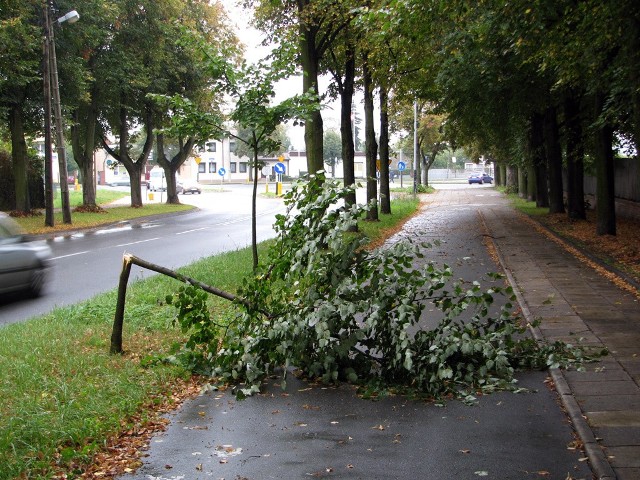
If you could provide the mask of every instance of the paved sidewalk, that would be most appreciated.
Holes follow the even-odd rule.
[[[556,386],[585,445],[597,478],[640,479],[640,305],[638,292],[623,290],[538,230],[531,221],[515,213],[507,206],[494,206],[482,210],[482,217],[499,252],[500,259],[517,291],[524,312],[530,320],[541,319],[541,324],[536,334],[550,341],[560,340],[575,344],[580,339],[583,345],[592,346],[596,349],[608,349],[610,354],[601,361],[587,366],[588,373],[553,371]]]
[[[141,470],[122,479],[279,478],[333,477],[337,478],[470,479],[485,477],[499,480],[532,478],[559,479],[586,479],[595,474],[597,478],[640,479],[640,371],[639,304],[636,295],[620,290],[538,231],[510,207],[504,197],[490,187],[453,186],[429,196],[421,213],[407,224],[401,235],[421,235],[423,239],[447,240],[431,252],[432,259],[452,265],[457,278],[474,279],[497,269],[482,241],[492,240],[501,262],[518,293],[524,314],[543,321],[535,334],[573,342],[582,337],[585,344],[611,350],[612,354],[601,362],[588,366],[588,373],[552,371],[556,388],[571,419],[570,424],[559,406],[557,393],[546,388],[544,372],[528,372],[517,377],[531,392],[526,394],[500,393],[481,397],[477,408],[450,401],[444,409],[394,396],[375,403],[359,399],[351,387],[328,388],[291,380],[285,393],[272,383],[264,394],[237,403],[228,392],[207,394],[186,403],[174,416],[167,432],[154,438]],[[566,447],[573,445],[572,426],[585,444],[589,462]]]

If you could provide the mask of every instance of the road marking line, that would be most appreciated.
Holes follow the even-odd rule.
[[[77,252],[72,254],[64,255],[56,257],[52,257],[51,260],[56,260],[74,256],[90,253],[90,251],[80,251],[82,252]]]
[[[114,246],[117,248],[125,246],[133,245],[158,240],[160,239],[160,237],[156,237],[150,239],[127,243],[121,244]]]

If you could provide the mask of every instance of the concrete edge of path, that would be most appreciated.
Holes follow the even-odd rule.
[[[564,375],[560,369],[549,369],[550,373],[563,406],[568,414],[576,432],[583,444],[588,459],[594,474],[598,480],[613,480],[617,478],[602,449],[596,439],[569,387]],[[525,301],[518,288],[517,284],[506,263],[496,243],[489,236],[488,238],[492,245],[502,269],[513,290],[519,305],[536,341],[541,342],[545,340],[538,327],[534,327],[534,319]],[[480,214],[484,229],[488,231],[484,217]]]

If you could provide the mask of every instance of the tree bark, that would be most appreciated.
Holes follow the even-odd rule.
[[[16,211],[26,213],[31,211],[31,204],[28,186],[28,161],[27,148],[25,139],[22,106],[15,104],[9,109],[9,125],[11,133],[12,159],[12,165],[14,177]]]
[[[559,139],[559,130],[557,118],[557,111],[555,107],[550,107],[545,111],[544,122],[544,131],[545,149],[547,164],[549,183],[549,213],[565,213],[564,202],[562,172],[562,151]]]
[[[300,58],[303,74],[303,93],[313,91],[319,95],[318,79],[319,57],[317,46],[318,27],[309,24],[304,19],[307,14],[305,10],[309,2],[302,0],[298,0],[300,39]],[[305,123],[305,131],[304,136],[309,174],[314,174],[324,169],[323,152],[323,121],[321,113],[318,109],[312,113],[310,117]]]
[[[530,157],[530,161],[535,170],[535,187],[536,206],[544,208],[549,206],[549,200],[547,180],[547,173],[545,153],[544,149],[543,116],[539,114],[533,114],[531,121],[528,142],[528,152]]]
[[[377,151],[378,146],[375,137],[374,120],[373,83],[371,74],[367,62],[367,54],[364,54],[363,71],[364,93],[365,131],[366,168],[367,182],[366,194],[367,204],[373,204],[373,208],[370,208],[367,213],[367,220],[374,221],[378,220],[376,167]]]
[[[525,169],[521,166],[517,166],[518,188],[518,196],[521,198],[526,198],[527,194],[527,178]]]
[[[341,94],[341,124],[340,128],[341,132],[342,152],[344,179],[344,183],[345,187],[353,187],[354,191],[346,196],[345,201],[347,208],[356,204],[355,183],[355,165],[354,161],[355,155],[354,136],[352,120],[351,116],[352,112],[355,78],[355,47],[349,46],[346,51],[345,72],[343,87]]]
[[[616,235],[616,222],[615,201],[614,178],[613,133],[613,129],[611,125],[603,121],[598,127],[595,134],[595,157],[597,184],[596,206],[597,220],[596,233],[599,235]],[[604,95],[596,94],[596,114],[600,117],[604,108]]]
[[[586,219],[585,203],[584,198],[584,148],[582,128],[582,123],[580,117],[580,112],[579,101],[574,95],[567,95],[564,104],[565,141],[566,149],[567,175],[567,210],[569,219]]]
[[[83,206],[88,209],[93,210],[97,208],[96,201],[96,188],[94,170],[94,158],[93,154],[96,146],[96,136],[97,112],[95,102],[92,97],[91,104],[85,108],[81,107],[74,112],[74,121],[71,127],[71,140],[73,156],[81,171],[81,180],[83,191]]]
[[[506,165],[506,181],[505,185],[511,192],[517,188],[517,183],[518,179],[517,174],[517,167],[510,165]]]
[[[380,86],[380,193],[381,213],[387,214],[391,213],[390,191],[389,180],[389,130],[388,107],[388,95],[385,87]]]
[[[257,148],[254,151],[254,158],[253,167],[254,177],[253,181],[252,202],[252,241],[253,270],[254,272],[257,270],[259,262],[257,246],[257,196],[258,174],[259,165],[258,160],[258,153]],[[254,134],[254,140],[253,145],[257,144]]]
[[[177,180],[176,176],[179,169],[188,158],[195,144],[195,138],[189,137],[185,143],[180,139],[178,152],[169,160],[165,154],[164,141],[164,135],[159,132],[156,136],[157,158],[157,162],[163,169],[165,173],[167,197],[166,204],[180,204],[179,197],[177,191]]]

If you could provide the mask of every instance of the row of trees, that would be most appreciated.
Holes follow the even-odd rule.
[[[501,2],[373,0],[362,3],[348,0],[255,0],[258,26],[282,42],[296,45],[305,90],[317,88],[319,74],[328,73],[334,79],[326,94],[341,97],[341,132],[346,184],[352,183],[353,137],[350,118],[354,90],[359,87],[364,93],[368,188],[374,188],[375,156],[380,153],[383,199],[385,188],[388,128],[399,128],[411,134],[407,122],[412,103],[420,105],[421,124],[436,123],[438,127],[421,135],[423,157],[448,145],[455,147],[462,145],[494,162],[520,168],[520,187],[541,206],[548,206],[551,212],[565,212],[562,183],[563,165],[567,174],[568,215],[572,218],[584,218],[583,173],[586,165],[593,165],[598,181],[597,204],[598,234],[616,234],[613,186],[613,149],[617,141],[627,141],[637,147],[640,115],[640,5],[630,0],[599,1],[545,0]],[[305,138],[310,172],[322,168],[322,117],[319,111],[306,124]],[[380,137],[373,135],[373,93],[377,89],[380,105]],[[375,199],[375,193],[369,190],[368,199]]]
[[[15,178],[17,210],[27,212],[31,209],[30,195],[26,187],[27,141],[42,135],[43,115],[42,60],[43,12],[49,8],[54,19],[72,9],[79,10],[81,20],[74,25],[56,29],[56,44],[63,112],[67,129],[65,134],[81,173],[84,208],[95,209],[95,181],[93,173],[93,155],[96,149],[105,148],[129,173],[131,180],[131,206],[142,206],[141,175],[155,145],[158,163],[168,171],[167,181],[174,179],[176,170],[187,158],[196,142],[194,136],[165,139],[160,129],[167,124],[169,111],[151,98],[149,94],[184,95],[207,112],[220,111],[222,99],[214,96],[211,87],[218,79],[202,63],[200,54],[185,46],[184,37],[187,30],[215,46],[229,59],[238,59],[241,53],[236,37],[220,4],[203,0],[169,0],[161,2],[150,0],[84,0],[80,6],[77,2],[62,0],[51,3],[47,0],[6,0],[0,9],[0,108],[1,129],[10,137],[13,168]],[[176,146],[169,156],[168,142]],[[169,194],[169,201],[177,201],[174,188],[173,198]],[[109,138],[117,138],[115,146]]]
[[[247,0],[246,5],[254,8],[256,24],[278,48],[279,68],[289,59],[302,70],[302,90],[341,100],[340,141],[346,186],[354,184],[353,98],[358,88],[363,92],[368,201],[377,202],[376,160],[380,158],[382,212],[390,212],[388,173],[389,133],[398,133],[413,145],[414,107],[418,109],[419,178],[425,183],[429,165],[443,148],[464,146],[471,153],[520,170],[518,187],[553,212],[564,212],[562,178],[563,166],[567,176],[568,216],[584,219],[583,172],[593,164],[598,181],[598,234],[616,234],[613,189],[613,148],[616,140],[638,145],[640,56],[640,6],[630,0],[599,1],[549,0],[502,2],[371,0],[363,3],[346,0]],[[159,3],[149,0],[87,0],[81,11],[82,21],[57,33],[64,107],[74,156],[82,172],[86,208],[95,207],[91,154],[102,146],[128,170],[132,181],[132,206],[142,206],[139,177],[154,145],[169,182],[198,141],[197,129],[173,129],[177,153],[166,155],[165,128],[176,114],[169,103],[158,102],[148,94],[183,97],[201,111],[218,115],[218,126],[223,123],[220,101],[228,93],[237,101],[226,76],[241,50],[220,6],[201,0],[171,0]],[[39,71],[43,4],[38,0],[6,1],[0,17],[2,46],[0,67],[13,75],[0,75],[0,113],[10,134],[16,182],[22,181],[26,154],[24,136],[38,134],[43,113]],[[322,170],[328,157],[323,152],[324,131],[321,110],[310,109],[304,124],[309,173]],[[203,59],[201,49],[192,48],[194,33],[217,52]],[[17,186],[18,209],[29,210],[28,193]],[[318,78],[326,73],[332,80],[326,92],[318,92]],[[56,3],[59,13],[74,7],[67,0]],[[135,134],[143,137],[139,152],[132,149]],[[498,167],[498,181],[512,180]],[[109,132],[119,140],[114,148],[107,139]],[[378,208],[369,210],[369,219],[376,220]],[[376,100],[380,118],[373,118]],[[355,204],[355,195],[346,199]]]

